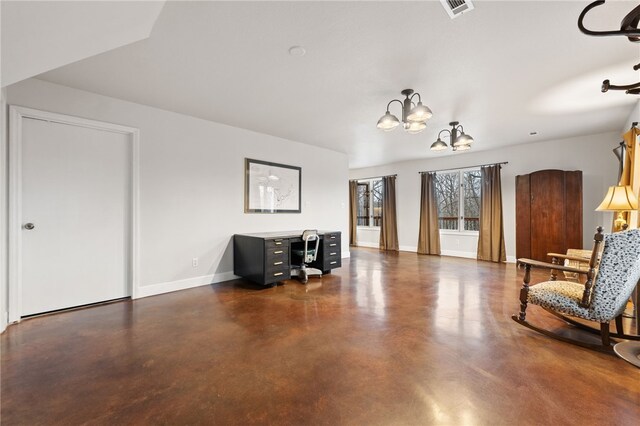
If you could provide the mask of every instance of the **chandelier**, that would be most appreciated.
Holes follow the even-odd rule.
[[[377,128],[385,131],[389,131],[393,130],[400,125],[400,121],[395,115],[391,114],[389,108],[392,103],[397,102],[402,105],[402,122],[404,130],[411,134],[415,134],[420,132],[426,128],[426,122],[433,114],[429,107],[422,104],[420,94],[410,89],[405,89],[400,93],[405,96],[404,102],[396,99],[389,102],[387,106],[386,112],[378,121]],[[412,100],[416,95],[418,98],[418,103],[414,104]]]
[[[439,132],[437,140],[431,145],[430,149],[434,151],[440,151],[448,149],[449,145],[442,140],[440,135],[444,132],[449,134],[450,144],[453,151],[464,151],[470,149],[471,145],[474,141],[470,135],[464,133],[463,126],[457,121],[453,121],[448,124],[453,127],[450,129],[444,129]]]

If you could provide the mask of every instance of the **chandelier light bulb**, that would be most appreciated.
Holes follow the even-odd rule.
[[[425,129],[426,128],[426,124],[425,122],[417,121],[412,121],[414,122],[409,122],[404,124],[404,127],[407,132],[411,134],[415,134],[419,133]]]

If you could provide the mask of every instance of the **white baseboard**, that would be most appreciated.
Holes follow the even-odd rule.
[[[379,248],[379,244],[366,242],[359,242],[358,241],[357,246],[361,247],[374,248]]]
[[[462,258],[477,259],[477,252],[469,252],[449,250],[442,250],[441,253],[442,256],[460,257]],[[399,246],[399,251],[412,252],[417,252],[417,247],[411,246]],[[357,244],[357,246],[371,248],[379,248],[379,245],[374,243],[362,242]],[[516,263],[516,259],[515,256],[506,256],[506,263]],[[345,257],[343,253],[343,258]]]
[[[341,258],[343,259],[350,258],[350,251],[346,251],[348,252],[342,252]]]
[[[477,259],[477,253],[475,252],[451,251],[453,250],[442,250],[441,255],[445,256],[460,257],[462,258]],[[506,263],[516,263],[516,259],[515,256],[507,256],[506,259]]]
[[[441,250],[441,255],[444,256],[449,256],[456,257],[473,259],[477,259],[477,253],[475,252],[469,252],[450,250]]]
[[[142,286],[138,288],[137,298],[141,298],[176,291],[212,284],[239,278],[232,272],[224,272],[222,273],[212,274],[174,281]]]

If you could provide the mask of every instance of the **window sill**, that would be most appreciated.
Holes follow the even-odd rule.
[[[468,236],[479,236],[479,231],[466,231],[446,230],[441,230],[439,231],[441,235],[456,235],[461,236],[459,235]]]
[[[357,226],[357,230],[380,230],[380,227],[378,226]]]

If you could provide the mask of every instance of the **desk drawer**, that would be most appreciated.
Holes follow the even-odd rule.
[[[281,260],[284,258],[288,263],[289,255],[289,246],[278,247],[267,248],[265,254],[265,258],[268,263],[273,260]]]
[[[271,249],[275,249],[285,247],[288,249],[289,245],[289,240],[287,239],[275,239],[271,240],[266,240],[265,243],[265,247],[268,251]]]
[[[287,270],[271,271],[267,271],[265,274],[265,284],[268,284],[281,281],[290,279],[291,277],[291,273],[290,269],[285,269]]]
[[[342,257],[338,256],[337,257],[327,258],[324,259],[323,266],[323,270],[328,270],[336,268],[341,267],[341,258]]]
[[[323,239],[324,243],[327,244],[332,243],[336,243],[334,242],[340,243],[341,239],[341,233],[337,232],[335,233],[330,233],[324,234]]]
[[[328,247],[324,252],[324,259],[340,259],[341,257],[341,251],[340,247]]]
[[[341,242],[338,238],[338,240],[325,240],[323,246],[325,253],[336,251],[340,251],[341,249]]]
[[[277,258],[269,260],[266,260],[265,266],[265,270],[267,273],[272,272],[288,271],[291,267],[290,262],[288,257],[283,258]]]

